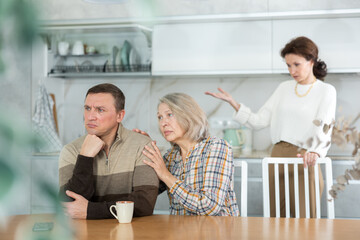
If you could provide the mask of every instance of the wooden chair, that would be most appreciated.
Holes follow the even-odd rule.
[[[284,165],[285,198],[286,214],[286,218],[290,217],[290,205],[288,164],[294,164],[294,178],[295,200],[295,217],[299,218],[300,214],[299,207],[299,188],[298,165],[303,163],[303,158],[264,158],[262,162],[263,188],[263,201],[264,217],[270,217],[270,206],[269,183],[269,174],[268,170],[269,164],[274,164],[275,186],[276,212],[276,217],[280,217],[280,203],[279,180],[279,166],[280,164]],[[326,194],[327,204],[327,217],[330,219],[334,219],[334,201],[328,192],[333,184],[332,171],[332,164],[330,158],[318,158],[317,163],[314,167],[315,177],[315,182],[319,183],[319,179],[318,170],[319,164],[325,164],[326,184],[324,194]],[[309,184],[308,173],[308,169],[304,167],[305,204],[306,214],[306,218],[310,218]],[[320,194],[319,184],[318,184],[315,184],[316,198],[316,217],[321,219]]]

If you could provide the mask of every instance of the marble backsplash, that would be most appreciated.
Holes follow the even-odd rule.
[[[115,84],[123,91],[126,97],[124,126],[130,129],[137,128],[147,131],[153,139],[157,141],[159,147],[164,151],[170,145],[163,139],[158,129],[156,116],[158,100],[166,94],[174,92],[184,92],[193,97],[205,111],[210,122],[215,119],[231,119],[233,111],[229,104],[204,94],[205,91],[216,91],[217,87],[221,87],[232,94],[239,101],[256,111],[265,103],[280,82],[290,79],[289,75],[277,75],[255,76],[224,77],[185,77],[134,78],[78,79],[47,79],[46,84],[49,92],[55,93],[57,100],[58,117],[61,141],[65,144],[86,133],[83,124],[83,106],[85,94],[89,88],[97,84],[107,82]],[[360,88],[360,76],[356,74],[330,74],[325,81],[336,87],[338,96],[337,103],[338,107],[337,116],[354,117],[360,112],[360,98],[358,92]],[[268,150],[271,146],[269,128],[253,132],[253,149],[260,151]],[[332,146],[330,154],[350,155],[351,147],[345,150]],[[219,129],[211,127],[211,134],[221,136]]]

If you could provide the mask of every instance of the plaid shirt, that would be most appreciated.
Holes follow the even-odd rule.
[[[234,170],[233,159],[231,147],[223,140],[215,137],[210,137],[195,145],[188,154],[184,163],[181,157],[180,148],[176,145],[164,155],[164,159],[170,172],[178,179],[168,191],[170,203],[170,214],[177,215],[207,215],[230,216],[239,216],[239,210],[236,200],[236,196],[232,186],[233,179],[232,178]]]

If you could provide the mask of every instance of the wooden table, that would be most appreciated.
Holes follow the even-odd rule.
[[[92,239],[96,240],[113,239],[177,239],[182,240],[205,239],[305,239],[317,239],[322,240],[339,239],[343,240],[356,239],[360,239],[360,220],[352,220],[336,219],[332,220],[324,219],[297,219],[275,218],[249,217],[216,217],[194,216],[184,216],[154,215],[153,216],[136,218],[129,224],[119,224],[116,219],[96,220],[72,220],[68,223],[74,228],[73,239]],[[11,218],[4,233],[0,231],[0,240],[15,239],[31,239],[24,237],[33,234],[51,234],[58,237],[61,233],[62,225],[55,221],[54,229],[46,233],[33,233],[31,229],[35,221],[54,221],[53,215],[19,215]],[[57,238],[60,239],[71,239],[71,237]]]

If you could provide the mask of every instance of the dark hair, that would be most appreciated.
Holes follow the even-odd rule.
[[[116,110],[118,112],[121,110],[123,110],[125,106],[125,97],[123,93],[119,88],[112,84],[108,83],[103,83],[105,84],[101,84],[94,86],[88,90],[87,94],[85,95],[87,96],[90,94],[103,93],[109,93],[113,96]]]
[[[303,57],[308,61],[312,60],[314,62],[313,71],[315,77],[321,80],[324,80],[324,78],[327,74],[327,67],[325,62],[318,59],[318,48],[317,46],[313,41],[306,37],[302,36],[295,38],[288,42],[285,46],[281,51],[281,57],[286,58],[284,57],[288,54],[292,54],[299,55]]]

